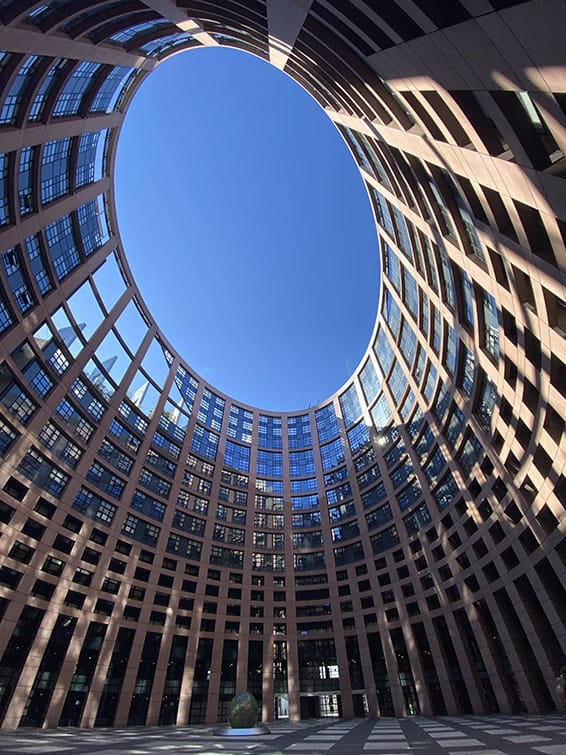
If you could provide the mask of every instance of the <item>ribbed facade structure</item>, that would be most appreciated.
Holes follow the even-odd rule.
[[[0,0],[0,675],[0,719],[3,726],[107,726],[176,724],[223,721],[233,693],[249,689],[261,702],[262,718],[332,716],[545,712],[557,708],[555,679],[564,663],[566,600],[566,397],[566,160],[565,4],[559,0],[302,0],[179,0],[50,1]],[[251,52],[285,70],[321,104],[352,150],[371,199],[383,272],[377,321],[365,355],[347,383],[319,406],[280,415],[243,405],[209,385],[167,341],[136,288],[119,235],[113,196],[113,163],[120,127],[136,87],[168,55],[204,45],[227,45]]]

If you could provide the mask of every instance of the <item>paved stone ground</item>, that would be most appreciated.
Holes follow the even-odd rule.
[[[216,727],[200,726],[111,729],[72,729],[0,731],[0,754],[5,755],[97,755],[259,755],[405,755],[412,753],[420,755],[566,755],[566,715],[532,716],[499,716],[482,717],[474,716],[397,719],[358,719],[354,720],[328,719],[295,723],[280,721],[269,724],[271,734],[246,737],[222,737],[215,734]]]

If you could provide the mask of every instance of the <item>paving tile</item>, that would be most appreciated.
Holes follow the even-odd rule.
[[[328,743],[314,742],[310,743],[306,741],[303,741],[298,743],[294,743],[285,748],[285,751],[291,751],[302,750],[311,752],[318,751],[325,751],[331,748],[333,743]]]
[[[516,733],[516,729],[504,728],[484,728],[482,731],[487,734],[495,736],[499,736],[507,734],[512,734]]]
[[[445,748],[466,747],[480,747],[485,748],[485,744],[477,739],[471,738],[460,738],[456,739],[444,740],[439,742],[440,746]]]
[[[431,737],[436,738],[441,738],[452,737],[456,734],[456,730],[449,730],[447,731],[434,731],[434,733],[427,732]]]
[[[244,755],[376,755],[566,755],[566,718],[559,716],[538,717],[518,716],[491,716],[484,718],[472,716],[464,717],[391,719],[377,720],[359,719],[352,721],[273,722],[269,724],[271,735],[237,738],[216,736],[216,727],[206,726],[164,727],[93,730],[17,730],[13,732],[0,732],[0,754],[9,755]]]

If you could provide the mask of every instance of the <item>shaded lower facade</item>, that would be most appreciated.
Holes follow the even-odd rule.
[[[3,727],[166,725],[223,721],[233,694],[248,689],[260,700],[262,719],[551,712],[560,704],[555,681],[565,663],[566,255],[564,4],[551,0],[432,3],[287,2],[11,2],[0,2],[0,719]],[[116,222],[112,180],[115,150],[125,111],[142,80],[168,55],[201,46],[230,45],[262,57],[290,74],[317,99],[349,145],[371,198],[383,274],[378,315],[367,352],[349,380],[320,406],[279,414],[244,405],[208,384],[169,343],[147,309],[130,272]]]

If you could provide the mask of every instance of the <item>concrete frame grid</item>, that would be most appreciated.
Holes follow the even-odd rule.
[[[426,0],[286,2],[282,0],[45,2],[3,0],[0,4],[0,256],[0,722],[3,728],[214,723],[225,718],[230,696],[249,687],[260,698],[264,722],[284,712],[289,718],[548,713],[560,706],[555,684],[565,659],[566,267],[566,81],[563,35],[566,12],[559,0],[460,0],[445,4]],[[372,201],[384,273],[379,312],[367,351],[350,379],[318,407],[280,414],[243,405],[205,382],[161,334],[136,287],[119,236],[112,181],[115,147],[128,104],[146,75],[171,54],[200,45],[239,47],[286,71],[319,101],[352,150]],[[94,302],[99,322],[85,325],[73,295],[79,290]],[[140,325],[136,343],[122,327],[127,312]],[[109,299],[101,282],[108,271],[120,292]],[[166,380],[158,387],[152,360],[156,352]],[[102,356],[111,341],[118,356]],[[291,461],[307,471],[292,475]]]

